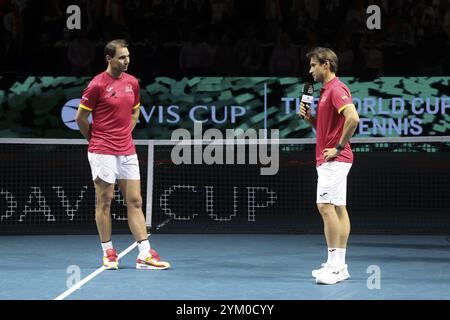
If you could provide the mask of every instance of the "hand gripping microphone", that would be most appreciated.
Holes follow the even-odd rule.
[[[303,87],[303,93],[300,101],[304,103],[307,110],[309,109],[314,99],[313,95],[314,89],[312,84],[310,83],[305,83]],[[304,117],[300,117],[303,119],[304,119]]]

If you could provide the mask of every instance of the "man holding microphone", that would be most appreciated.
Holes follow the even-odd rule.
[[[301,102],[299,115],[313,126],[316,130],[316,165],[318,174],[317,193],[317,206],[324,222],[324,232],[328,248],[328,258],[326,263],[322,264],[322,268],[313,271],[312,275],[316,278],[316,282],[320,284],[336,284],[350,277],[345,260],[347,243],[350,232],[350,222],[346,206],[346,199],[347,177],[353,162],[353,155],[349,141],[358,126],[359,118],[357,111],[353,103],[350,91],[346,85],[340,81],[336,74],[338,67],[338,58],[332,50],[327,48],[316,47],[306,55],[310,64],[309,72],[316,82],[322,82],[323,86],[320,92],[320,98],[317,106],[316,117],[312,117],[308,104]]]

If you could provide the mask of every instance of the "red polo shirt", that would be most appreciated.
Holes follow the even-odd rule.
[[[130,155],[136,153],[132,137],[132,120],[131,115],[133,109],[139,108],[140,104],[139,99],[139,84],[136,78],[126,73],[122,73],[118,79],[112,77],[107,72],[104,72],[94,77],[83,93],[83,96],[79,107],[92,112],[93,118],[91,136],[89,143],[88,151],[92,153],[115,155]]]
[[[323,150],[326,148],[334,148],[339,142],[342,135],[345,118],[341,112],[348,106],[353,103],[350,91],[346,85],[340,81],[338,77],[335,77],[321,88],[319,101],[316,112],[316,165],[317,167],[324,163]],[[351,149],[350,143],[347,143],[344,150],[332,161],[334,161],[353,163],[353,153]]]

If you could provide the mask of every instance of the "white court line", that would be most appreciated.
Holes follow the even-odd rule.
[[[89,281],[101,273],[105,270],[107,270],[103,266],[98,269],[83,279],[78,282],[63,293],[54,299],[55,300],[62,300],[64,299]],[[121,258],[127,254],[137,246],[137,242],[135,242],[132,244],[118,255],[118,259],[120,260]],[[150,234],[147,235],[150,236]]]

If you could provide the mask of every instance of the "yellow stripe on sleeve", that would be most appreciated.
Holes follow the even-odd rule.
[[[92,109],[82,104],[79,104],[79,107],[86,110],[91,111],[92,111]]]
[[[349,106],[353,105],[351,104],[347,104],[343,106],[338,110],[339,115],[345,108],[347,108]]]
[[[137,104],[132,108],[133,110],[138,108],[139,106],[140,108],[140,103]]]

